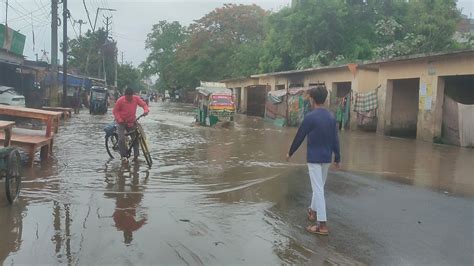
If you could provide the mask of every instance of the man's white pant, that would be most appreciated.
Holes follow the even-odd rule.
[[[326,181],[330,165],[329,163],[319,164],[308,163],[308,166],[311,183],[313,193],[310,208],[317,212],[317,221],[322,222],[327,222],[326,209],[326,205],[325,201],[324,188]]]

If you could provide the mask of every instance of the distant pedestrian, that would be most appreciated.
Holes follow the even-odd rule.
[[[114,94],[114,101],[116,102],[120,96],[118,89],[115,89]]]
[[[317,222],[316,224],[308,226],[306,230],[311,233],[323,235],[327,235],[329,232],[327,225],[326,207],[324,189],[330,165],[332,162],[334,153],[334,165],[336,169],[340,169],[340,153],[338,131],[335,118],[324,106],[327,98],[328,92],[324,86],[318,86],[310,90],[310,99],[313,110],[306,115],[295,137],[287,156],[288,161],[296,151],[307,136],[307,160],[312,189],[312,198],[310,207],[308,209],[308,219],[312,222]]]

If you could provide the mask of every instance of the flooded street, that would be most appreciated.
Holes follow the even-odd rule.
[[[195,265],[254,264],[263,265],[288,264],[394,264],[473,265],[474,217],[474,150],[354,132],[341,132],[341,143],[343,172],[330,172],[326,189],[330,237],[320,237],[307,234],[304,229],[307,224],[305,212],[311,193],[305,159],[305,149],[299,150],[289,164],[284,159],[296,129],[275,127],[257,118],[238,117],[232,128],[193,127],[194,107],[165,103],[152,103],[150,116],[140,120],[147,134],[154,164],[150,170],[143,160],[123,167],[118,159],[110,160],[104,146],[104,126],[112,121],[111,111],[107,116],[90,116],[86,110],[64,123],[55,139],[53,159],[25,170],[25,178],[19,199],[13,206],[8,206],[1,182],[0,195],[0,261],[4,264],[150,264]]]

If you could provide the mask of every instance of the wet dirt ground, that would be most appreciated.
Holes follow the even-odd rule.
[[[330,237],[321,237],[307,234],[304,229],[308,224],[305,215],[311,192],[302,148],[288,164],[284,159],[296,129],[275,127],[259,119],[240,116],[231,128],[192,127],[194,107],[165,103],[152,103],[150,115],[142,120],[155,163],[150,170],[143,161],[124,166],[116,159],[110,160],[105,150],[103,127],[112,120],[111,115],[91,116],[83,110],[81,114],[65,122],[55,140],[54,155],[49,161],[35,164],[34,169],[26,169],[20,199],[12,206],[8,206],[1,182],[0,193],[0,261],[4,264],[148,264],[199,265],[250,264],[254,265],[295,264],[330,265],[336,264],[445,265],[473,265],[474,213],[474,150],[379,136],[369,133],[341,132],[343,171],[330,173],[326,188]]]

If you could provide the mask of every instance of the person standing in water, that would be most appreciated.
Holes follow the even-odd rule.
[[[334,153],[334,165],[336,169],[340,169],[340,151],[337,124],[335,118],[324,106],[327,98],[328,92],[325,86],[318,86],[310,90],[310,99],[313,110],[306,115],[294,139],[288,154],[287,155],[287,162],[298,149],[307,136],[307,161],[312,190],[312,198],[310,207],[308,209],[308,219],[312,222],[317,222],[305,228],[308,232],[323,235],[328,235],[329,231],[327,225],[326,204],[325,199],[324,190],[329,168],[333,160]]]

